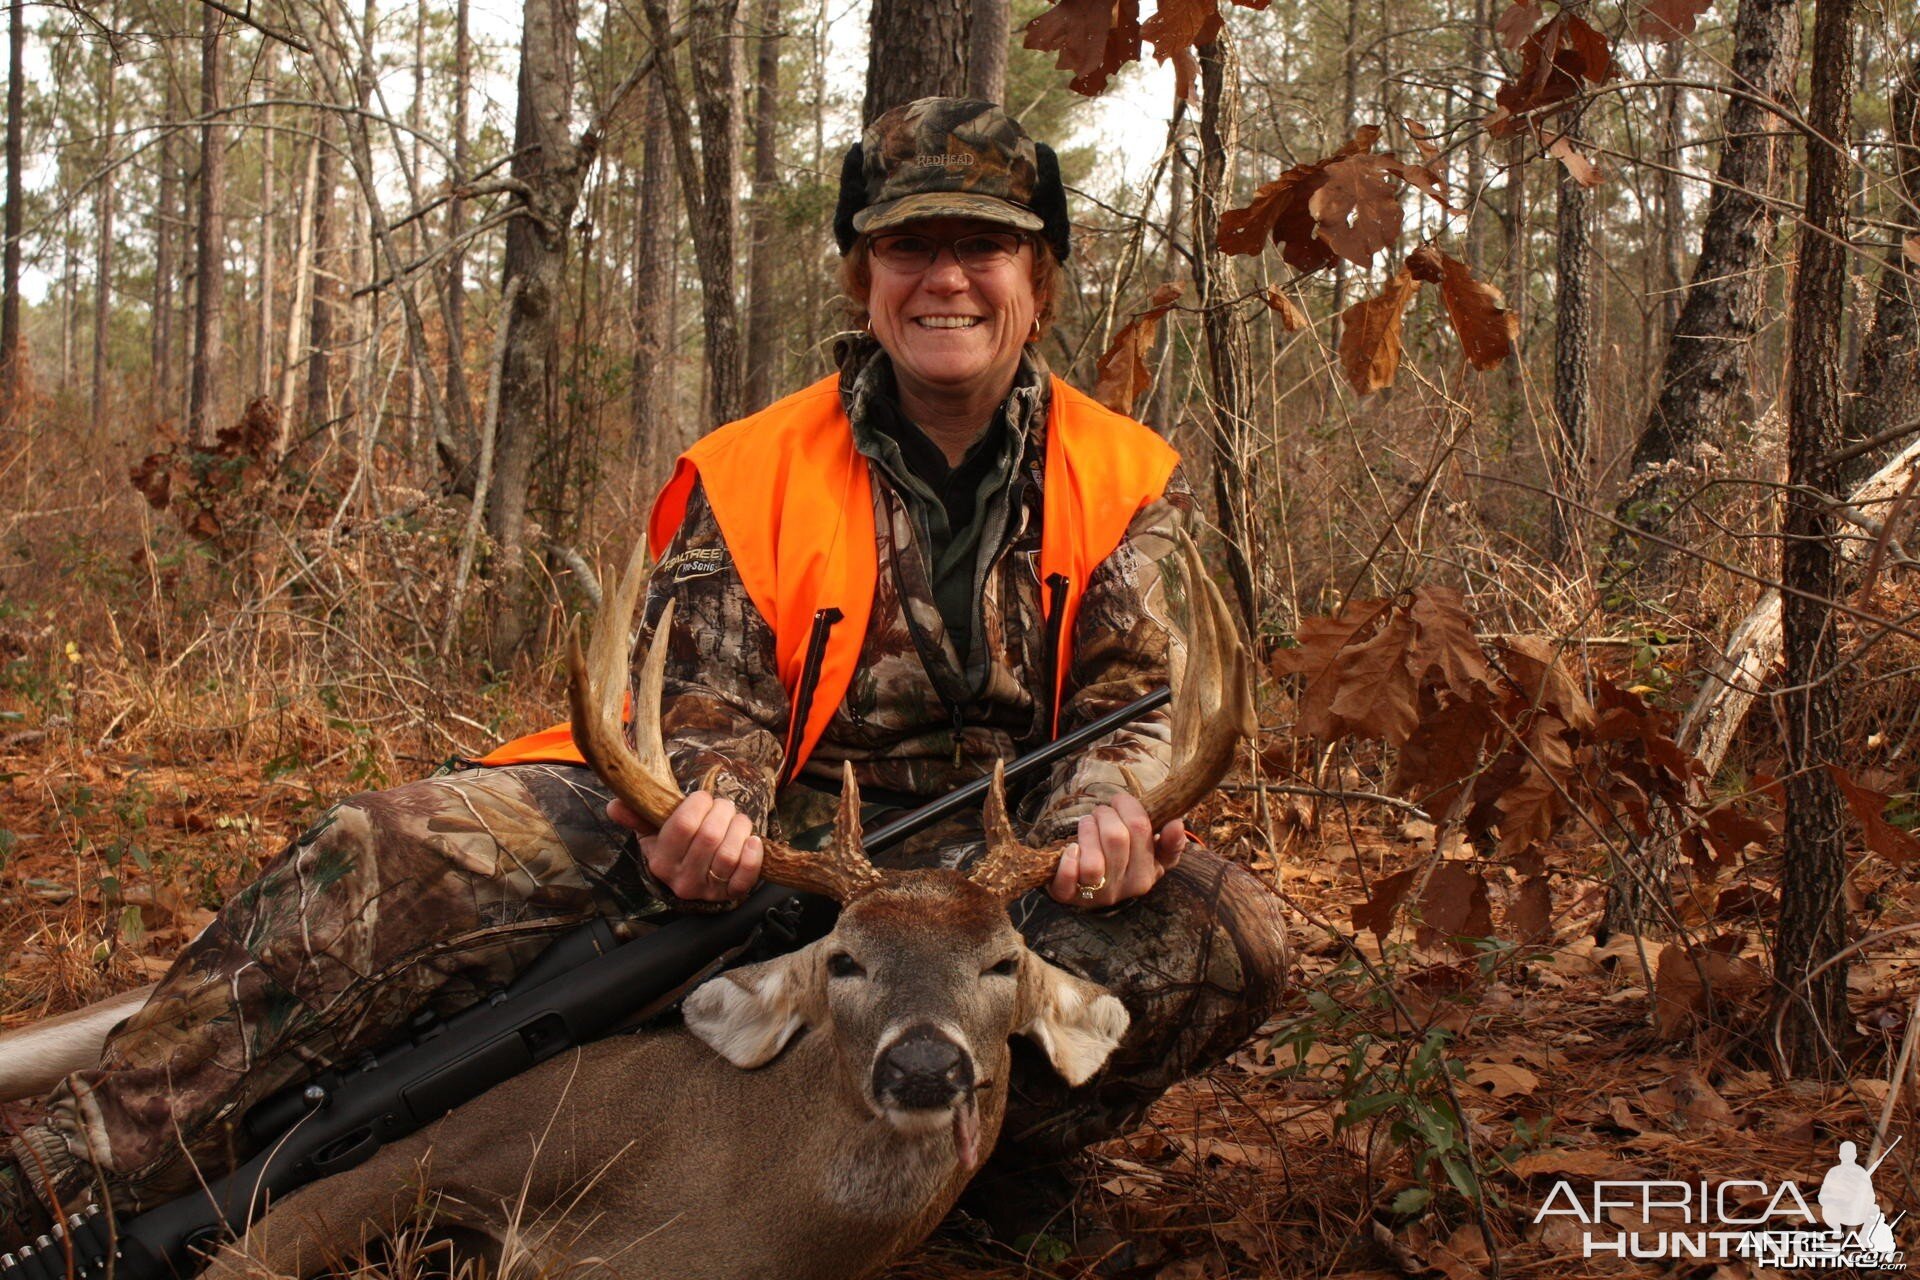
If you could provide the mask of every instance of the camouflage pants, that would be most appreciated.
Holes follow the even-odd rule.
[[[37,1156],[67,1170],[55,1190],[69,1201],[95,1178],[122,1212],[171,1199],[250,1155],[239,1121],[256,1101],[320,1068],[394,1038],[422,1008],[451,1013],[507,982],[558,934],[593,916],[643,917],[667,912],[643,887],[632,836],[603,817],[608,793],[588,770],[561,764],[463,771],[353,798],[335,806],[266,868],[178,958],[148,1003],[109,1038],[100,1068],[75,1073],[51,1095],[45,1124],[27,1132]],[[1134,1020],[1109,1070],[1087,1087],[1070,1090],[1043,1065],[1016,1077],[1005,1141],[1046,1157],[1117,1131],[1176,1080],[1217,1062],[1247,1038],[1273,1009],[1284,979],[1284,942],[1275,899],[1245,870],[1196,851],[1147,898],[1102,915],[1069,911],[1038,895],[1014,905],[1016,920],[1037,952],[1117,993]],[[883,862],[924,863],[935,843],[929,838]]]

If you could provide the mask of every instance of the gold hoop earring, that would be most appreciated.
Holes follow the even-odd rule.
[[[1035,344],[1040,340],[1041,334],[1041,328],[1037,316],[1033,322],[1029,336],[1027,340],[1028,344]]]

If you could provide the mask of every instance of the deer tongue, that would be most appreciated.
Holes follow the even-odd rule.
[[[979,1142],[980,1128],[977,1094],[969,1090],[962,1099],[956,1103],[953,1109],[953,1137],[957,1156],[964,1169],[970,1172],[978,1167],[980,1160]]]

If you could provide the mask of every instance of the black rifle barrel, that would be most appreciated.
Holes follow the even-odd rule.
[[[1006,764],[1002,773],[1008,784],[1047,768],[1123,726],[1167,704],[1173,696],[1169,687],[1162,687],[1095,720],[1077,730]],[[869,853],[883,851],[959,812],[980,803],[992,784],[990,775],[964,785],[943,796],[880,824],[862,837],[862,845]]]
[[[385,1145],[418,1130],[459,1105],[555,1054],[603,1036],[771,929],[791,940],[802,926],[803,895],[765,883],[731,912],[677,918],[641,938],[622,942],[606,919],[594,921],[558,938],[507,990],[448,1018],[419,1018],[408,1038],[264,1099],[245,1116],[244,1127],[261,1152],[229,1174],[198,1190],[117,1224],[114,1280],[162,1280],[198,1269],[194,1252],[243,1229],[270,1201],[319,1178],[354,1167]],[[1170,701],[1164,687],[1004,766],[1007,781],[1027,777]],[[864,849],[876,854],[978,802],[991,784],[989,776],[892,819],[863,835]],[[79,1259],[81,1272],[90,1276],[108,1264],[104,1256]]]

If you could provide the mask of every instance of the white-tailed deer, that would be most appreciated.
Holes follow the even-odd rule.
[[[876,870],[861,847],[858,792],[849,769],[834,834],[819,853],[765,842],[764,878],[838,900],[843,909],[831,933],[797,952],[727,972],[697,988],[684,1000],[685,1026],[612,1037],[550,1060],[381,1151],[365,1164],[285,1197],[213,1264],[215,1276],[309,1275],[424,1218],[462,1248],[517,1270],[595,1263],[624,1276],[700,1280],[775,1276],[840,1280],[874,1274],[927,1234],[951,1206],[996,1139],[1005,1110],[1010,1035],[1031,1036],[1065,1080],[1078,1085],[1098,1071],[1125,1033],[1129,1018],[1117,999],[1028,951],[1005,906],[1050,879],[1062,851],[1024,846],[1014,835],[997,775],[983,814],[988,853],[972,872]],[[573,733],[590,765],[639,816],[657,827],[680,800],[658,727],[664,646],[655,640],[634,699],[635,750],[619,728],[628,671],[627,636],[643,575],[638,552],[583,651],[570,639]],[[1216,784],[1252,723],[1247,655],[1190,542],[1178,554],[1189,603],[1189,656],[1174,676],[1174,764],[1165,782],[1142,798],[1156,828],[1181,815]],[[31,1047],[37,1028],[0,1039],[0,1094],[15,1067],[35,1060],[42,1076],[51,1064]]]

